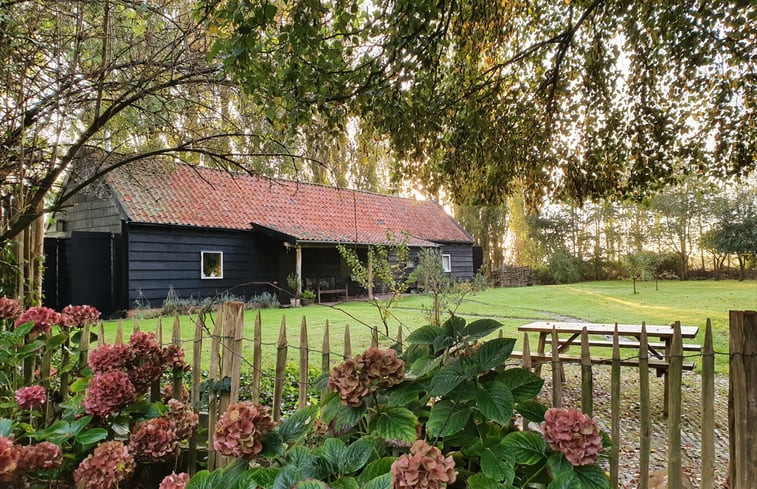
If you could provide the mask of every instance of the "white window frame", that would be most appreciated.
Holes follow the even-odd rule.
[[[451,255],[449,254],[443,254],[441,255],[442,263],[442,268],[445,273],[451,273],[452,269]],[[446,267],[445,265],[446,262]]]
[[[201,279],[206,280],[223,279],[223,274],[224,270],[223,263],[223,252],[216,250],[201,250],[200,269]],[[215,254],[220,255],[220,276],[209,276],[205,275],[205,266],[204,266],[206,254]]]

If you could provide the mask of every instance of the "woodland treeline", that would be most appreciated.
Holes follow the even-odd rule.
[[[696,268],[720,269],[730,261],[746,270],[754,260],[754,209],[755,125],[754,5],[737,1],[695,5],[684,2],[542,1],[485,2],[385,1],[159,0],[0,0],[0,289],[30,305],[40,300],[45,218],[108,170],[145,158],[213,165],[230,170],[312,181],[379,192],[407,193],[411,190],[451,205],[460,221],[483,246],[489,270],[507,262],[557,269],[557,263],[573,263],[580,278],[613,277],[630,254],[675,252],[680,279]]]

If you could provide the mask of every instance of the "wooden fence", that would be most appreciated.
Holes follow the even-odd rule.
[[[212,451],[212,428],[222,412],[239,397],[244,319],[244,303],[226,302],[219,309],[213,331],[210,335],[202,318],[197,320],[190,362],[192,366],[191,402],[196,411],[204,410],[200,404],[201,358],[204,342],[210,339],[210,351],[208,421],[209,428],[208,461],[209,469],[224,466],[228,460]],[[757,343],[757,312],[731,312],[731,376],[738,371],[736,383],[732,381],[729,397],[729,421],[731,428],[730,459],[731,489],[748,489],[757,478],[754,474],[757,470],[749,461],[757,451],[757,420],[756,403],[757,368],[754,357]],[[695,355],[701,356],[702,404],[701,489],[714,487],[715,445],[714,356],[711,321],[706,321],[703,350]],[[682,488],[681,429],[681,387],[684,350],[678,324],[675,332],[669,357],[668,450],[668,489]],[[651,420],[647,335],[643,326],[638,360],[639,390],[640,433],[639,438],[639,489],[649,488]],[[330,345],[331,326],[326,322],[320,350],[314,350],[309,346],[307,322],[304,316],[300,325],[299,344],[295,347],[299,352],[299,385],[298,408],[305,406],[308,398],[308,366],[311,353],[321,353],[321,372],[328,372],[333,360],[341,361],[352,356],[349,325],[344,328],[344,349],[342,353],[331,352]],[[615,443],[610,454],[610,477],[613,488],[618,487],[619,473],[621,366],[620,348],[617,333],[613,339],[611,374],[611,437]],[[280,418],[288,354],[287,323],[282,316],[276,350],[273,414],[275,421]],[[594,411],[593,365],[590,356],[588,335],[583,333],[581,349],[581,410],[591,416]],[[252,366],[252,400],[260,400],[261,366],[261,320],[259,312],[254,324]],[[553,347],[552,368],[552,400],[554,406],[561,406],[563,385],[561,373],[563,369],[557,350]],[[188,457],[189,471],[193,472],[197,462],[198,440],[195,433],[189,441]],[[524,368],[533,369],[527,335],[524,340],[521,364]],[[174,322],[172,342],[182,344],[178,317]],[[182,378],[174,379],[173,394],[181,399]],[[379,330],[372,328],[371,346],[379,346]],[[119,324],[115,342],[123,342],[123,325]],[[391,344],[402,344],[401,328]],[[162,326],[159,320],[156,335],[162,340]],[[224,389],[212,388],[224,382],[231,383]],[[558,345],[556,331],[551,344]],[[160,394],[156,387],[152,397]]]

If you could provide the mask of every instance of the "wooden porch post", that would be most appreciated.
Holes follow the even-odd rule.
[[[302,248],[298,243],[296,246],[296,265],[295,272],[297,277],[298,283],[296,293],[296,297],[300,297],[302,293]]]
[[[372,259],[372,254],[369,249],[367,260],[367,270],[368,300],[374,300],[373,289],[373,279],[372,264],[373,266]]]
[[[742,489],[753,488],[757,482],[757,467],[754,463],[754,455],[757,451],[757,311],[731,311],[730,316],[729,415],[729,452],[730,466],[729,475],[731,489]]]

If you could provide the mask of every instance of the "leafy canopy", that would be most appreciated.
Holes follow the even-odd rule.
[[[753,49],[755,8],[747,2],[623,2],[604,0],[542,1],[482,1],[438,2],[430,0],[336,0],[317,2],[310,0],[202,0],[200,10],[206,15],[209,32],[217,38],[212,51],[258,105],[267,107],[267,116],[277,127],[297,130],[315,119],[344,129],[349,120],[360,120],[363,127],[389,139],[396,156],[395,176],[423,183],[432,192],[445,188],[461,203],[501,203],[516,185],[524,185],[532,201],[545,195],[579,200],[611,196],[640,198],[692,171],[720,178],[744,175],[753,169],[756,128],[751,100],[755,100]]]

